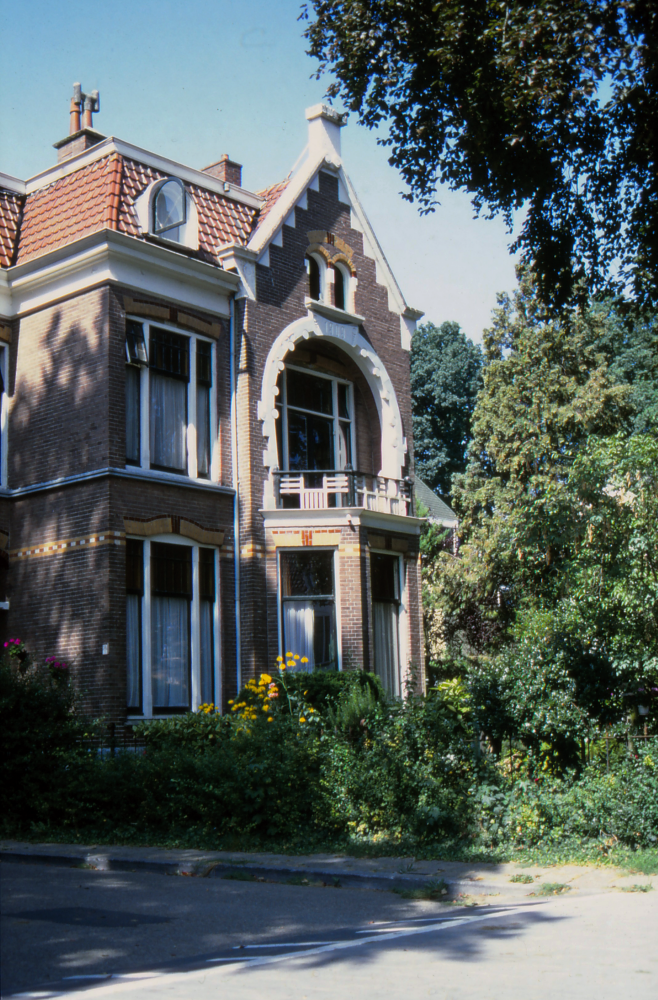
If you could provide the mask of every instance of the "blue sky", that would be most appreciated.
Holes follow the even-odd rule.
[[[74,81],[80,81],[84,91],[100,90],[101,110],[94,122],[96,129],[200,168],[226,154],[244,164],[243,183],[254,191],[286,176],[306,142],[305,108],[322,100],[329,81],[311,79],[316,65],[305,53],[299,0],[189,0],[184,4],[170,0],[59,0],[21,0],[20,4],[5,2],[3,8],[3,71],[0,80],[0,170],[24,179],[44,169],[57,159],[51,144],[67,134],[69,102]],[[479,340],[496,302],[496,292],[514,289],[514,263],[507,250],[510,239],[501,220],[475,220],[468,197],[442,190],[438,211],[427,217],[401,198],[402,182],[373,133],[359,126],[353,116],[343,134],[343,160],[409,304],[424,311],[431,321],[456,320],[473,340]]]

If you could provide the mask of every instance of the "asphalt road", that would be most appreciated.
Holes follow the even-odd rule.
[[[406,901],[391,893],[134,873],[105,872],[3,862],[0,866],[2,894],[2,995],[24,995],[41,1000],[63,993],[83,992],[86,1000],[149,1000],[153,997],[246,1000],[357,998],[363,1000],[434,997],[438,1000],[616,1000],[656,1000],[658,996],[658,893],[572,894],[545,900],[533,899],[471,907],[424,901]]]

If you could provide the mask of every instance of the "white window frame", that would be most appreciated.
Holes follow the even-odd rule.
[[[327,304],[329,303],[330,296],[329,289],[329,283],[333,281],[333,275],[330,268],[327,266],[327,262],[321,254],[313,252],[305,254],[307,259],[312,258],[317,264],[319,269],[320,289],[320,294],[318,300],[311,300]],[[307,266],[307,275],[309,274],[309,270]],[[309,298],[310,296],[310,287],[309,289]]]
[[[354,280],[349,269],[342,261],[334,262],[332,267],[327,270],[330,272],[330,282],[334,285],[335,270],[340,270],[343,277],[344,289],[344,303],[343,310],[350,313],[354,313]],[[329,297],[333,298],[333,294]]]
[[[185,206],[186,220],[180,227],[180,238],[176,241],[163,234],[154,233],[154,201],[158,191],[167,181],[174,180],[182,183],[179,178],[168,176],[151,182],[138,197],[135,201],[134,205],[141,233],[149,236],[172,248],[183,246],[195,250],[199,250],[199,234],[198,214],[194,198],[185,189]]]
[[[292,370],[305,374],[325,379],[332,382],[332,398],[334,437],[334,471],[344,471],[338,467],[338,457],[337,453],[340,430],[339,423],[350,422],[350,448],[352,459],[352,469],[356,469],[355,458],[355,426],[354,393],[353,383],[346,379],[330,375],[296,365],[285,364],[284,379],[287,379],[286,370]],[[280,468],[284,471],[289,471],[288,414],[287,381],[284,396],[281,402],[282,426],[282,440],[283,454],[280,458],[282,463]],[[351,415],[348,420],[340,417],[338,406],[338,383],[347,386],[348,394],[348,409]],[[328,418],[328,414],[322,414],[318,411],[307,410],[293,405],[292,409],[303,413]]]
[[[201,703],[200,692],[200,594],[199,571],[199,548],[214,549],[215,561],[214,644],[214,678],[215,704],[221,707],[223,703],[220,628],[221,624],[220,601],[219,550],[214,546],[198,544],[183,536],[172,534],[161,534],[146,538],[135,536],[127,536],[143,543],[143,594],[141,600],[141,659],[142,715],[129,715],[128,719],[154,718],[159,719],[168,717],[166,712],[159,712],[154,717],[152,701],[151,624],[151,542],[178,545],[184,545],[192,549],[192,591],[190,632],[191,686],[191,711],[196,711]],[[177,716],[182,713],[170,713]]]
[[[285,656],[283,629],[283,604],[280,557],[282,553],[287,554],[291,553],[296,554],[307,551],[318,552],[328,551],[333,553],[334,603],[335,611],[337,657],[337,672],[342,672],[343,668],[341,613],[340,615],[341,601],[339,566],[339,549],[326,546],[313,546],[310,550],[306,547],[284,547],[276,549],[277,589],[278,650],[278,655]],[[294,654],[296,650],[290,650]]]
[[[4,387],[0,407],[0,486],[6,488],[8,481],[8,395],[7,391],[8,385],[7,379],[8,373],[8,347],[4,344],[0,344],[0,370]]]
[[[139,323],[143,326],[146,354],[149,359],[151,326],[188,338],[190,345],[190,367],[187,394],[187,472],[155,470],[150,469],[150,365],[140,365],[140,461],[138,466],[126,461],[126,468],[140,468],[142,472],[155,474],[159,477],[166,476],[218,483],[220,479],[220,438],[218,422],[217,387],[217,343],[212,339],[186,330],[172,324],[146,320],[140,316],[127,315],[126,319]],[[196,405],[196,344],[198,340],[211,345],[211,365],[212,383],[210,391],[210,479],[198,476],[197,457]]]

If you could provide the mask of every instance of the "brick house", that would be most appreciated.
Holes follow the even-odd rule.
[[[88,710],[117,723],[186,711],[208,701],[224,706],[240,686],[290,650],[320,669],[377,670],[390,692],[401,693],[407,680],[424,683],[418,540],[422,521],[414,516],[409,349],[418,313],[407,306],[341,162],[341,116],[323,104],[307,110],[309,145],[287,179],[257,194],[241,187],[241,167],[226,156],[204,170],[193,169],[93,130],[94,99],[75,89],[72,102],[70,135],[57,144],[59,162],[26,182],[0,174],[0,368],[3,381],[0,446],[1,629],[4,637],[20,635],[39,658],[54,653],[69,662]]]

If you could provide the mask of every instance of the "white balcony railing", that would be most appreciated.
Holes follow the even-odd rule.
[[[342,471],[297,471],[293,472],[274,470],[276,508],[316,510],[340,507],[353,507],[402,516],[413,516],[413,485],[410,479],[400,480],[348,470]]]

